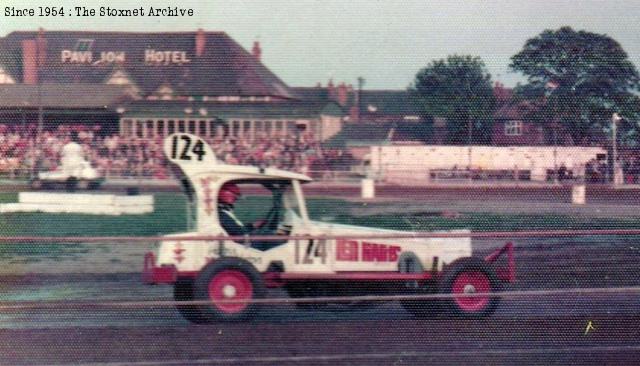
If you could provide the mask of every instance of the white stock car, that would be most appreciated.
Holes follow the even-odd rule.
[[[40,172],[37,177],[31,180],[30,183],[31,189],[38,190],[45,188],[52,188],[55,186],[64,186],[67,190],[72,191],[76,189],[85,190],[97,189],[104,180],[90,164],[89,162],[82,162],[71,172],[61,168],[47,172]]]
[[[301,185],[312,180],[304,175],[277,169],[225,164],[217,160],[208,144],[195,135],[180,133],[165,138],[164,151],[169,161],[180,168],[187,191],[195,207],[195,231],[168,235],[159,244],[158,250],[145,255],[144,282],[151,284],[174,284],[174,297],[177,302],[192,301],[186,305],[178,304],[177,309],[188,320],[197,323],[248,319],[256,314],[261,304],[253,300],[265,297],[267,288],[283,287],[292,298],[326,297],[320,301],[305,300],[296,302],[297,307],[309,309],[364,309],[381,301],[364,301],[360,296],[387,294],[395,295],[444,293],[461,295],[438,299],[402,299],[401,303],[406,310],[416,316],[426,316],[440,309],[448,309],[459,316],[477,318],[490,315],[498,304],[499,298],[488,294],[500,290],[502,282],[514,282],[513,248],[509,243],[483,259],[473,258],[468,230],[456,231],[457,238],[412,238],[411,232],[379,229],[312,221],[308,215]],[[230,238],[221,225],[218,216],[217,198],[220,186],[231,181],[245,190],[259,188],[272,196],[263,227],[252,235],[272,236],[272,248],[265,250],[255,249],[256,237]],[[496,269],[496,260],[506,252],[508,263]],[[225,237],[220,240],[197,240],[198,236]],[[487,293],[487,295],[467,296],[474,293]]]
[[[99,174],[84,157],[83,147],[75,142],[69,142],[62,147],[62,153],[61,164],[55,170],[47,172],[39,172],[38,176],[30,181],[30,185],[32,189],[37,190],[44,188],[51,188],[58,185],[64,185],[68,191],[74,191],[76,188],[84,190],[89,189],[97,189],[104,180]]]

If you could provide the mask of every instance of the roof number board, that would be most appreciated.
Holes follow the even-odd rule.
[[[177,159],[189,161],[193,160],[202,161],[206,153],[204,142],[199,138],[194,142],[191,136],[187,135],[174,135],[172,139],[171,151],[170,155],[173,160]]]

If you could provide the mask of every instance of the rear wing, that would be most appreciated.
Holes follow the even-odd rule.
[[[164,154],[169,162],[180,168],[181,172],[175,176],[180,177],[186,177],[192,185],[196,176],[202,173],[214,171],[216,166],[225,165],[215,157],[213,150],[205,140],[198,136],[186,133],[174,133],[165,138],[163,145]]]
[[[186,133],[174,133],[165,138],[163,145],[164,156],[173,164],[174,173],[179,180],[186,195],[189,201],[193,202],[195,192],[194,181],[194,177],[205,170],[209,170],[214,166],[220,164],[215,155],[211,147],[200,137]],[[174,168],[179,166],[179,169]]]

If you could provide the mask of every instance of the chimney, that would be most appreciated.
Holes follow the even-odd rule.
[[[196,34],[195,39],[196,56],[200,56],[204,53],[206,41],[206,36],[204,30],[201,28],[199,28]]]
[[[330,100],[336,100],[336,91],[332,79],[330,79],[327,85],[327,89],[328,97]]]
[[[39,28],[39,30],[38,35],[36,40],[37,46],[37,60],[38,58],[37,64],[38,68],[40,68],[44,67],[46,63],[47,53],[47,42],[44,36],[44,30],[43,28]]]
[[[23,84],[34,85],[38,83],[38,67],[37,63],[38,59],[37,43],[36,40],[22,40],[22,50],[23,72]]]
[[[259,41],[254,41],[252,51],[253,56],[255,57],[257,61],[261,61],[261,49]]]
[[[342,107],[346,106],[348,99],[348,91],[347,87],[344,82],[338,86],[337,95],[337,101]]]
[[[349,110],[349,115],[350,121],[357,122],[359,122],[359,110],[357,106],[355,105],[353,105]]]

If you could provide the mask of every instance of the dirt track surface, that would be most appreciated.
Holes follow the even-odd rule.
[[[165,365],[225,364],[252,365],[374,365],[459,364],[512,364],[516,363],[554,365],[583,364],[635,364],[640,356],[638,317],[595,316],[590,319],[596,327],[595,331],[584,335],[585,318],[557,317],[514,319],[492,319],[480,321],[418,320],[364,320],[331,322],[309,321],[290,323],[271,322],[198,326],[89,328],[60,330],[12,331],[9,338],[4,334],[0,350],[4,364],[90,364],[95,363]]]
[[[331,312],[298,310],[292,305],[268,305],[253,322],[190,325],[170,306],[117,309],[68,307],[57,309],[4,310],[0,313],[0,364],[37,365],[41,364],[176,365],[219,364],[257,365],[339,365],[494,364],[634,364],[640,358],[640,315],[640,292],[622,292],[605,294],[560,294],[519,298],[504,298],[494,316],[483,320],[462,320],[443,315],[430,319],[415,319],[393,301],[364,312]],[[517,246],[518,282],[505,290],[567,289],[571,288],[640,286],[640,254],[632,238],[616,241],[592,238],[583,242],[523,241]],[[142,286],[138,273],[86,274],[60,274],[3,277],[4,301],[126,301],[171,300],[171,286]],[[495,243],[477,241],[476,248],[480,255],[487,253]],[[273,290],[271,296],[285,296],[280,290]]]

